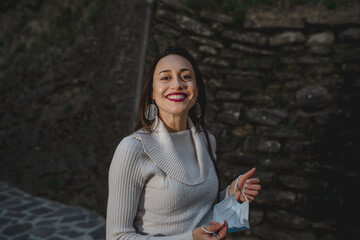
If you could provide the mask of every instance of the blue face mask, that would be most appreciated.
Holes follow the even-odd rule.
[[[214,206],[213,215],[213,221],[220,222],[226,220],[228,224],[228,234],[240,230],[248,229],[250,228],[248,220],[249,212],[249,203],[247,198],[244,193],[245,185],[242,191],[242,193],[246,200],[242,204],[237,201],[235,197],[235,187],[233,192],[230,196]],[[240,176],[236,182],[236,186],[237,186]]]

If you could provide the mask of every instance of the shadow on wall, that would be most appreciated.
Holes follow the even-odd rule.
[[[116,147],[122,138],[132,131],[136,104],[134,97],[139,73],[141,45],[144,37],[147,4],[143,1],[88,0],[80,1],[37,1],[18,0],[0,2],[0,41],[1,51],[0,65],[2,70],[0,74],[0,135],[0,175],[2,180],[33,194],[68,204],[86,207],[105,215],[107,196],[107,178],[109,165]]]

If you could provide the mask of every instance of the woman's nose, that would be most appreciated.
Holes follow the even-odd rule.
[[[176,76],[178,77],[174,78],[172,85],[173,88],[184,88],[184,83],[181,78],[180,76]]]

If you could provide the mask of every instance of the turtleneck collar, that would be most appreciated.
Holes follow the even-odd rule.
[[[196,185],[205,181],[210,169],[212,162],[207,150],[207,143],[203,132],[198,132],[196,128],[188,116],[188,125],[194,145],[195,152],[199,165],[200,173],[198,178],[194,180],[189,179],[185,170],[186,169],[181,158],[175,149],[173,141],[162,120],[157,117],[151,126],[153,132],[149,134],[146,130],[142,129],[137,131],[135,134],[137,139],[141,141],[144,152],[149,158],[152,161],[163,171],[172,178],[187,185]]]

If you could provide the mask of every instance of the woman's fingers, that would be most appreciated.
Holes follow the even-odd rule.
[[[226,221],[225,221],[223,226],[217,234],[221,239],[225,239],[227,236],[228,229],[228,225]]]
[[[249,202],[252,202],[258,194],[258,192],[261,188],[262,187],[258,184],[248,184],[245,188],[244,193],[246,196]]]
[[[252,202],[258,194],[258,193],[261,188],[262,187],[258,184],[256,184],[246,183],[243,189],[242,188],[243,192],[244,193],[238,192],[235,196],[238,201],[244,202],[246,199],[247,198],[249,202]],[[259,179],[252,179],[253,181],[251,182],[259,182]],[[245,198],[243,194],[245,194],[246,198]],[[250,180],[249,178],[248,180]]]
[[[246,196],[251,195],[249,196],[254,196],[254,197],[258,195],[258,191],[255,191],[246,189],[244,192]]]
[[[193,232],[193,239],[200,240],[218,240],[219,236],[222,238],[220,239],[225,239],[227,236],[228,226],[226,221],[224,221],[220,223],[213,221],[210,222],[211,225],[202,226],[194,229]],[[216,234],[217,236],[218,238],[216,238]]]
[[[250,178],[246,180],[246,183],[249,184],[256,184],[260,182],[260,179],[258,178]]]
[[[244,188],[247,189],[251,190],[255,190],[259,191],[261,189],[261,185],[257,184],[249,184]]]
[[[210,225],[204,226],[205,230],[209,231],[210,232],[216,232],[220,230],[225,224],[224,222],[220,223],[218,223],[213,221],[209,222],[212,224]]]
[[[247,198],[249,202],[251,202],[256,198],[250,195],[246,195]]]

